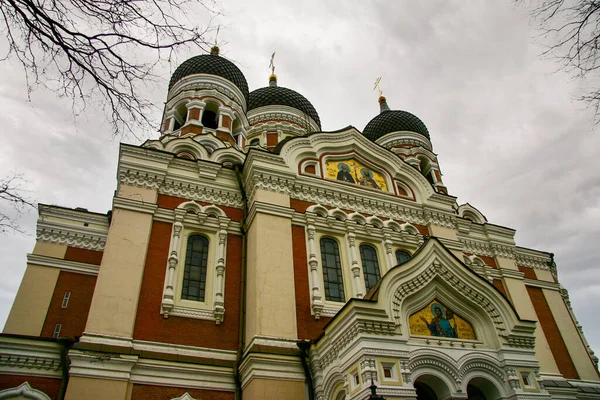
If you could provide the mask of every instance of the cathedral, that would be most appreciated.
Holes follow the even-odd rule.
[[[558,281],[553,254],[517,246],[513,229],[491,223],[474,205],[458,203],[445,184],[433,145],[436,137],[416,115],[397,109],[382,96],[373,105],[373,119],[361,130],[351,126],[332,132],[322,132],[320,116],[309,100],[295,90],[278,85],[276,74],[270,74],[267,86],[251,91],[241,69],[220,55],[216,45],[210,52],[188,59],[177,68],[170,79],[159,137],[139,145],[121,144],[112,208],[107,214],[40,204],[36,245],[27,258],[27,268],[0,340],[0,399],[229,400],[354,400],[373,399],[456,400],[569,400],[600,399],[598,363],[571,308],[568,294]]]

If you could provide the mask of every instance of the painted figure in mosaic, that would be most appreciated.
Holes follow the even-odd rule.
[[[455,328],[451,325],[449,320],[454,319],[454,313],[450,310],[445,311],[444,307],[437,303],[434,303],[431,307],[431,311],[435,316],[430,323],[427,319],[421,316],[421,320],[426,324],[432,336],[438,336],[445,337],[458,338],[457,332]]]
[[[362,176],[360,179],[359,183],[364,186],[372,187],[373,188],[380,189],[379,185],[377,184],[373,178],[373,173],[369,170],[366,168],[362,168],[361,171]]]
[[[350,173],[350,168],[347,164],[343,163],[339,163],[338,166],[339,171],[337,175],[337,180],[345,182],[355,183],[354,179]]]

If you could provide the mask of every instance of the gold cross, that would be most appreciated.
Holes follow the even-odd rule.
[[[273,75],[275,70],[274,59],[276,52],[273,52],[270,61],[269,68],[271,68],[272,72]]]
[[[382,96],[382,91],[380,87],[380,82],[382,78],[383,77],[378,77],[375,82],[373,90],[378,89],[379,95],[380,96]]]

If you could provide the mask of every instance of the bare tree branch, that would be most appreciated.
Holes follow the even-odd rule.
[[[531,18],[539,25],[544,43],[547,43],[547,48],[541,55],[555,59],[561,69],[583,80],[588,89],[579,98],[595,111],[596,124],[600,124],[600,82],[598,72],[600,65],[600,1],[596,0],[531,0]]]
[[[155,82],[158,78],[153,72],[156,66],[170,61],[176,52],[184,48],[193,47],[206,50],[208,45],[204,38],[210,29],[181,23],[196,5],[201,5],[210,16],[215,16],[213,0],[0,0],[0,28],[8,45],[8,52],[1,60],[17,59],[21,63],[26,74],[28,95],[37,86],[46,87],[61,96],[72,99],[75,115],[84,111],[89,101],[100,103],[106,113],[115,135],[134,134],[141,128],[147,129],[156,123],[150,119],[155,106],[143,96],[143,88],[150,82]],[[145,62],[143,51],[155,53],[151,62]]]
[[[27,209],[31,208],[36,209],[37,205],[31,200],[24,196],[24,191],[21,186],[24,182],[22,175],[14,173],[6,177],[0,179],[0,210],[0,234],[5,234],[11,232],[18,232],[23,233],[17,221],[19,215]],[[17,215],[17,217],[9,215],[11,213],[2,210],[7,207],[15,211]]]

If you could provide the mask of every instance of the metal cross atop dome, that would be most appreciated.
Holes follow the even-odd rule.
[[[379,93],[380,98],[381,97],[383,92],[382,93],[382,89],[380,87],[380,82],[382,78],[383,77],[378,77],[375,82],[373,90],[377,89]]]
[[[274,58],[276,54],[276,52],[273,52],[271,57],[270,60],[269,68],[271,68],[272,74],[274,74],[275,68],[274,62]]]

